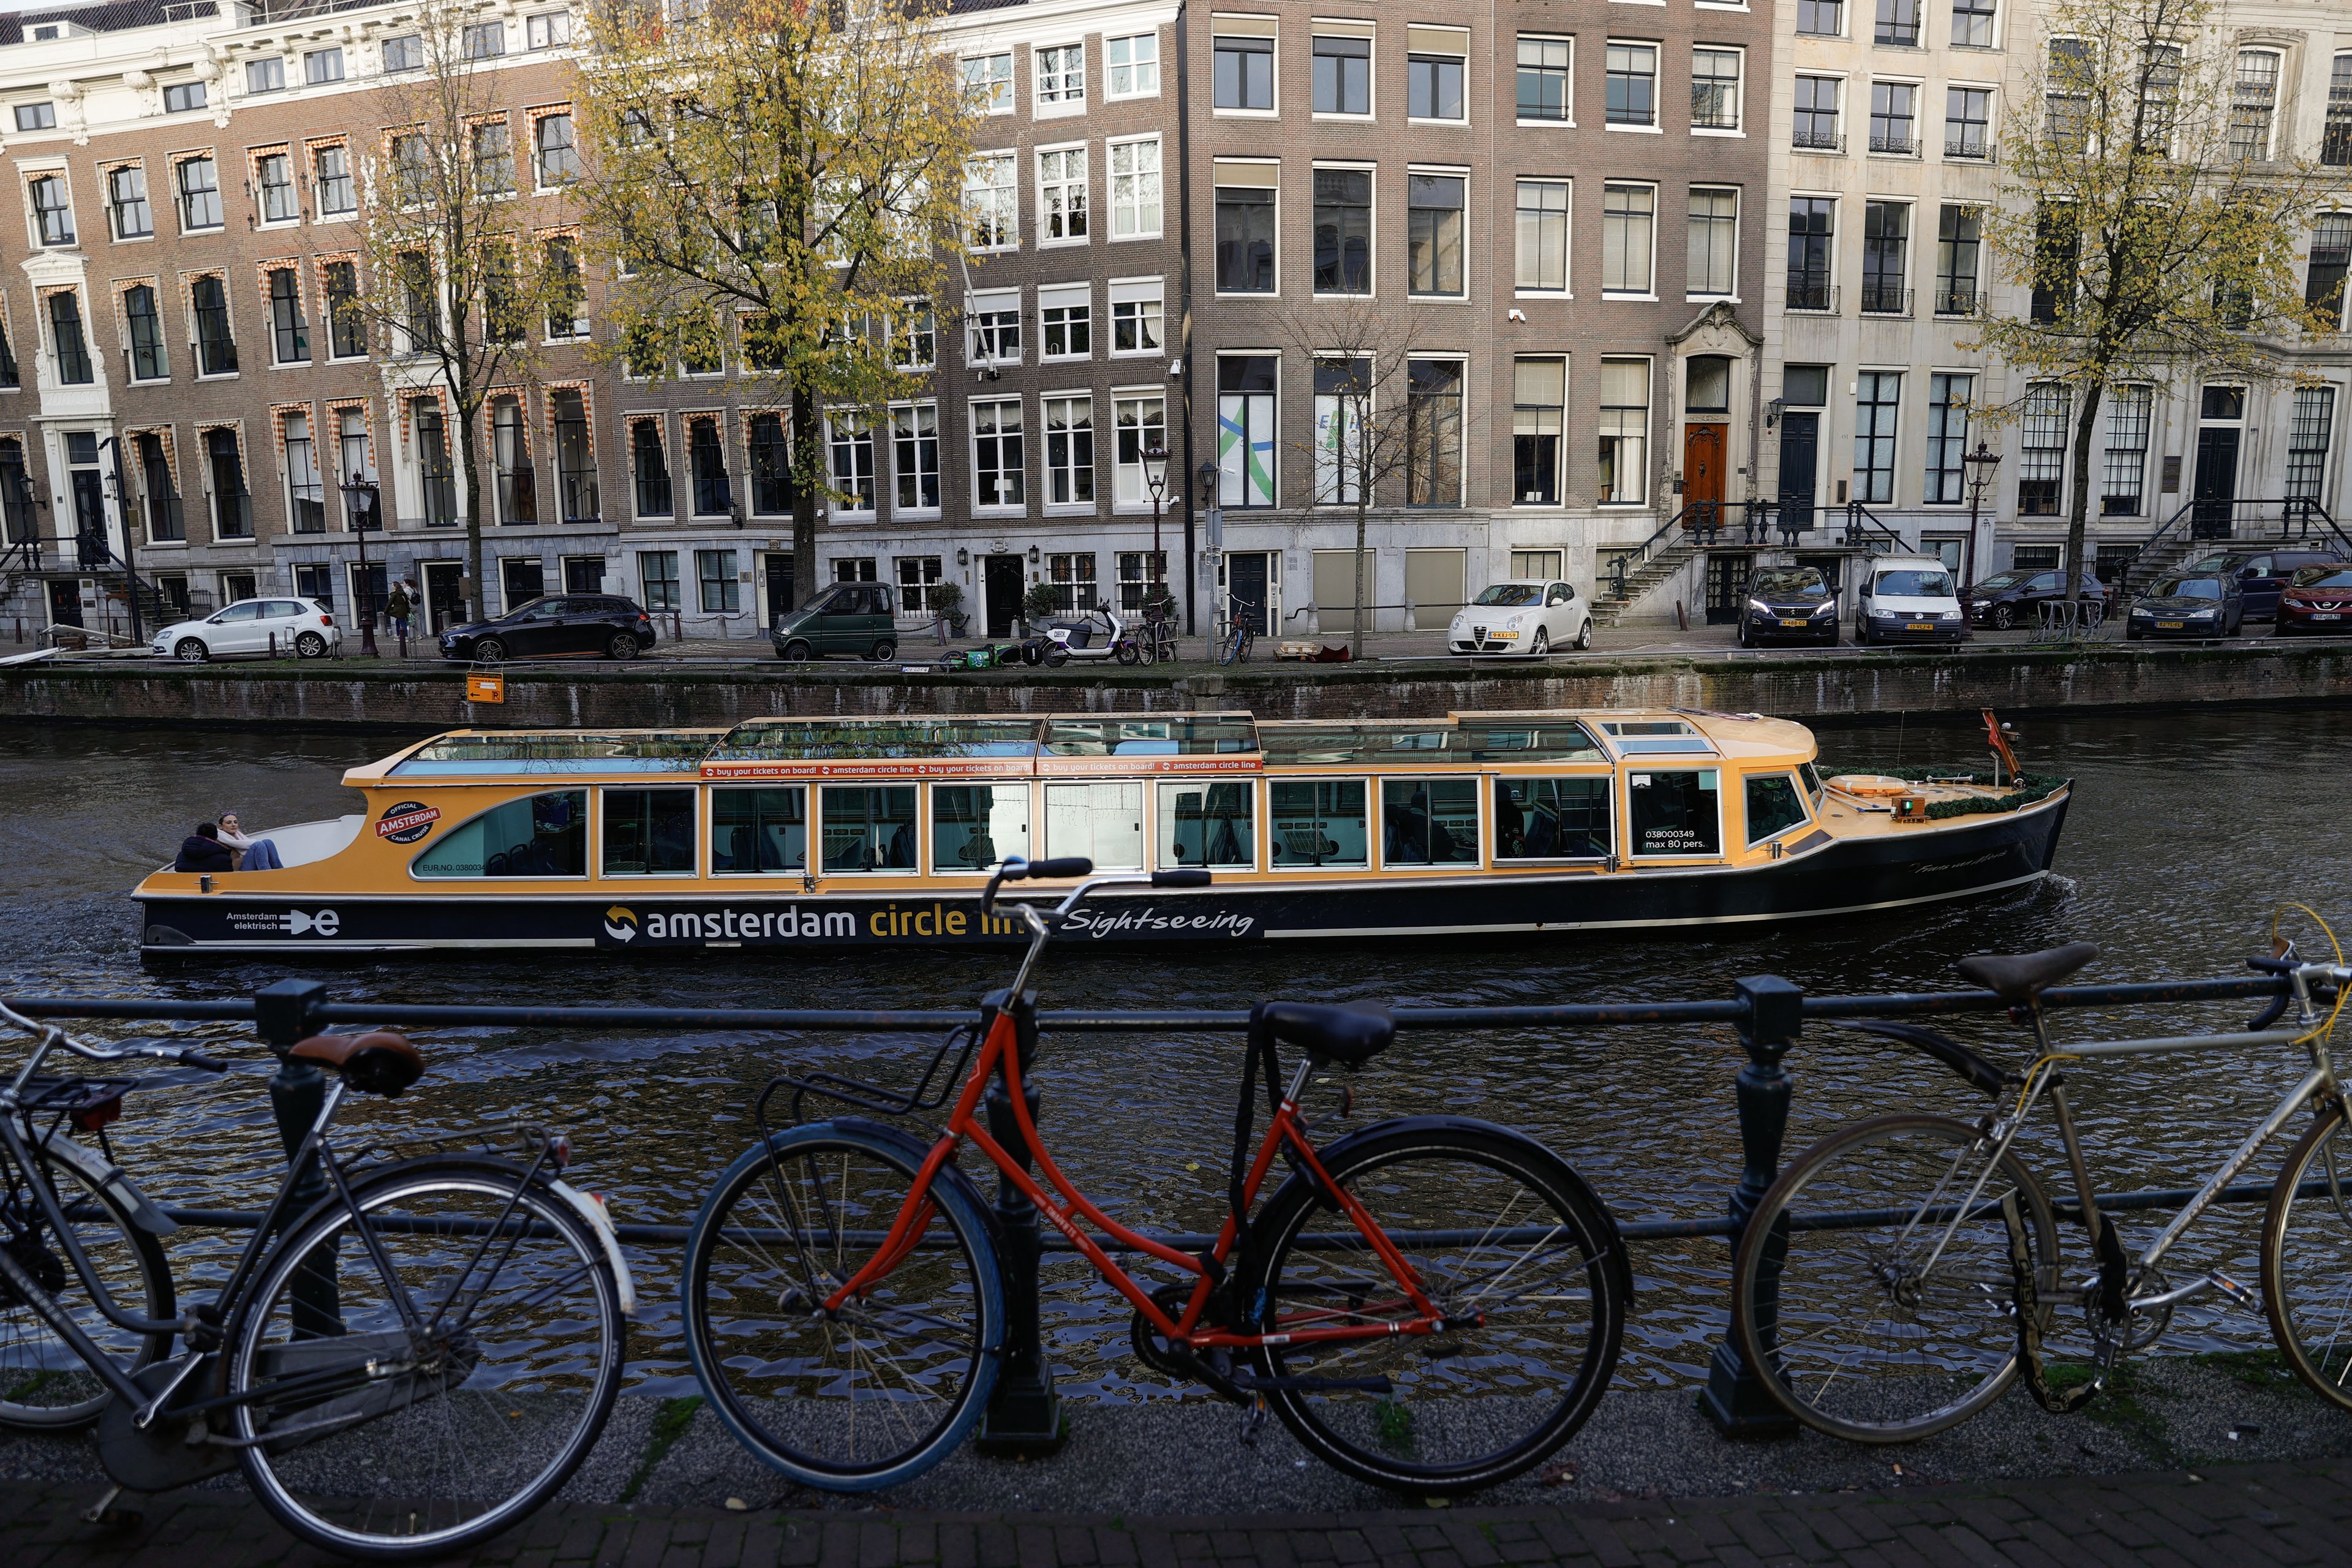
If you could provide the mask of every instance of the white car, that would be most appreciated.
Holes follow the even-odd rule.
[[[1513,579],[1488,585],[1454,617],[1447,637],[1448,651],[1456,654],[1519,654],[1538,657],[1563,647],[1589,648],[1593,635],[1591,609],[1571,584],[1560,580]]]
[[[239,601],[204,619],[189,620],[164,628],[153,637],[152,653],[198,664],[215,658],[241,655],[320,658],[341,647],[343,634],[330,613],[316,601],[289,597],[268,597]]]

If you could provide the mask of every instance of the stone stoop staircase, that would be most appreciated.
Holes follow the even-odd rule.
[[[1700,552],[1686,534],[1679,541],[1660,549],[1635,570],[1627,573],[1623,595],[1617,595],[1614,576],[1604,573],[1599,579],[1591,609],[1596,628],[1612,628],[1620,625],[1642,602],[1665,584],[1678,577]]]
[[[2132,561],[2122,585],[2126,602],[2143,594],[2160,578],[2194,560],[2215,551],[2231,548],[2231,542],[2174,537],[2142,550]]]

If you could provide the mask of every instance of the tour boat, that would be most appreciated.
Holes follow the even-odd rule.
[[[1900,909],[2018,888],[2049,874],[2070,793],[2061,779],[1821,777],[1812,733],[1786,720],[1694,711],[1472,712],[1414,720],[1263,722],[1245,713],[756,720],[720,731],[455,731],[344,773],[367,804],[359,814],[268,831],[283,868],[204,875],[160,869],[139,885],[145,956],[159,960],[208,952],[352,954],[461,950],[868,947],[1021,942],[1017,924],[981,910],[982,885],[1004,858],[1085,856],[1100,870],[1206,867],[1215,879],[1202,889],[1106,891],[1074,916],[1070,935],[1108,943],[1534,936],[1639,928],[1708,928]]]

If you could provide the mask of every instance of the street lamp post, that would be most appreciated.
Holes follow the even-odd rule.
[[[1970,528],[1968,545],[1968,557],[1964,564],[1963,587],[1969,586],[1973,578],[1973,558],[1978,533],[1980,500],[1985,489],[1993,481],[1994,472],[2001,459],[2000,454],[1990,450],[1985,441],[1980,437],[1974,451],[1964,455],[1962,460],[1968,470],[1968,481],[1970,491]]]
[[[365,657],[379,657],[373,625],[373,586],[365,546],[365,534],[372,528],[378,498],[378,486],[354,478],[340,486],[346,503],[346,514],[351,522],[357,543],[359,573],[358,591],[354,595],[354,612],[361,624],[362,652]],[[363,608],[359,602],[362,597],[370,601]]]
[[[1163,578],[1161,530],[1162,510],[1166,493],[1168,452],[1161,444],[1155,442],[1141,453],[1145,481],[1153,504],[1153,551],[1150,580],[1155,588],[1164,592]],[[1156,604],[1161,595],[1156,592],[1152,600]]]
[[[1201,488],[1202,511],[1206,523],[1203,553],[1211,589],[1212,620],[1212,638],[1219,623],[1217,588],[1222,574],[1223,520],[1217,496],[1220,469],[1214,459],[1203,459],[1194,472]]]

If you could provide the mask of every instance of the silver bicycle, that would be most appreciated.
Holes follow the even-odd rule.
[[[2123,1355],[2154,1343],[2180,1303],[2212,1293],[2265,1311],[2277,1346],[2304,1382],[2341,1408],[2352,1409],[2352,1133],[2327,1043],[2352,968],[2296,963],[2291,952],[2252,963],[2286,977],[2288,992],[2242,1032],[2053,1045],[2039,996],[2097,955],[2097,948],[2079,942],[2038,954],[1966,958],[1960,973],[2000,996],[2031,1029],[2036,1054],[2023,1072],[2008,1072],[1964,1045],[1917,1025],[1866,1021],[1854,1026],[1916,1047],[1994,1100],[1975,1121],[1926,1113],[1890,1114],[1851,1124],[1821,1141],[1781,1173],[1747,1224],[1734,1267],[1733,1318],[1738,1344],[1773,1400],[1800,1422],[1829,1435],[1872,1444],[1915,1440],[1952,1426],[1988,1406],[2021,1373],[2045,1409],[2072,1411],[2094,1397]],[[2115,1219],[2100,1213],[2060,1070],[2063,1065],[2201,1049],[2302,1049],[2310,1067],[2163,1230],[2134,1256],[2126,1252]],[[2262,1235],[2258,1291],[2214,1268],[2174,1278],[2164,1268],[2176,1245],[2305,1106],[2316,1112],[2273,1184]],[[2091,1251],[2088,1262],[2071,1268],[2061,1256],[2057,1207],[2015,1147],[2019,1132],[2045,1103],[2056,1123]],[[2092,1348],[2087,1377],[2052,1376],[2042,1352],[2063,1313],[2078,1314]]]

